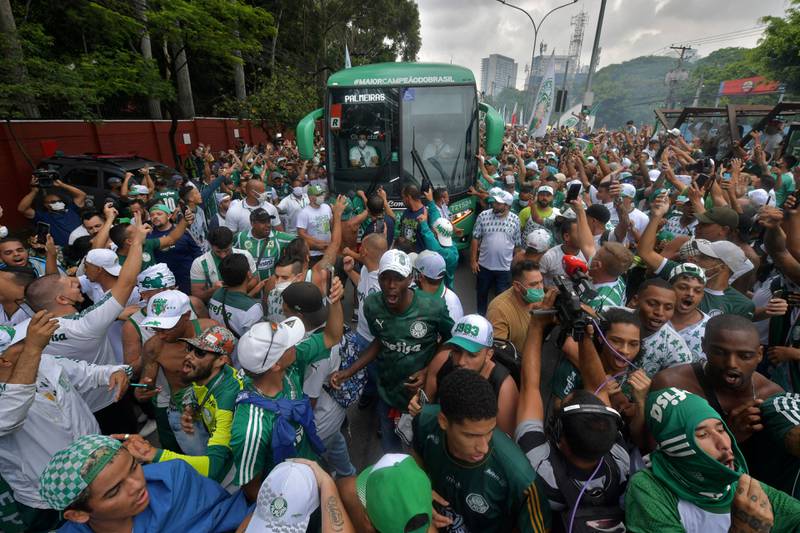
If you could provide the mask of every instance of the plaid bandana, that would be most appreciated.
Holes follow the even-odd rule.
[[[73,503],[111,460],[115,457],[121,446],[120,442],[107,436],[94,434],[81,436],[68,447],[56,453],[45,468],[40,477],[40,486],[39,491],[42,498],[52,509],[63,510]],[[90,468],[86,468],[87,463],[94,458],[94,463]]]

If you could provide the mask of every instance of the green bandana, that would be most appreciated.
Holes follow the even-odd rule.
[[[710,418],[721,420],[720,416],[712,409],[704,398],[672,387],[649,393],[646,405],[647,426],[657,443],[657,449],[651,453],[652,471],[654,476],[666,485],[679,498],[710,512],[723,513],[729,512],[740,475],[747,472],[746,462],[730,430],[723,424],[730,437],[736,470],[731,470],[707,454],[695,441],[695,429],[702,421]]]
[[[111,437],[96,434],[81,436],[68,447],[58,452],[53,456],[41,475],[39,492],[42,498],[52,509],[63,510],[77,500],[82,493],[110,461],[114,458],[121,447],[121,443]]]

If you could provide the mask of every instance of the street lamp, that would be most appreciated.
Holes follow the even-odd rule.
[[[518,6],[509,3],[505,0],[496,0],[506,6],[519,10],[527,16],[532,24],[534,31],[533,51],[531,65],[531,75],[533,71],[533,62],[535,58],[536,47],[538,36],[538,31],[540,30],[543,23],[548,16],[557,10],[574,4],[578,2],[578,0],[573,0],[550,10],[543,16],[538,25],[536,23],[530,14],[525,10]]]

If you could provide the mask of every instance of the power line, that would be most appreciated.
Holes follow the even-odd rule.
[[[709,35],[679,42],[678,44],[694,44],[726,38],[737,38],[742,35],[754,33],[761,33],[766,26],[767,25],[761,25],[753,27],[722,33],[721,34]]]

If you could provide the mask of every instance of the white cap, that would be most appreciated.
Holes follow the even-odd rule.
[[[515,184],[516,182],[516,178],[511,174],[505,176],[505,183],[508,185]]]
[[[305,334],[305,328],[302,321],[296,317],[290,317],[279,323],[269,322],[260,322],[255,324],[239,339],[237,352],[240,366],[246,370],[255,374],[262,374],[269,370],[281,357],[289,349],[302,340]]]
[[[622,183],[621,186],[621,193],[620,191],[621,196],[625,196],[630,198],[634,198],[636,194],[636,189],[634,185],[629,183]]]
[[[538,228],[531,231],[526,238],[526,247],[534,249],[538,253],[546,252],[550,247],[552,238],[550,234],[546,229]]]
[[[113,276],[119,276],[121,268],[117,254],[109,249],[105,248],[97,248],[89,251],[86,256],[85,261],[87,263],[101,268]]]
[[[596,158],[595,157],[590,155],[586,158],[588,162],[592,163],[596,162]]]
[[[730,280],[731,283],[754,268],[753,264],[745,255],[739,246],[729,241],[720,241],[710,242],[704,239],[694,239],[694,243],[698,251],[704,255],[722,260],[732,273]]]
[[[174,275],[165,263],[157,263],[142,271],[137,277],[137,285],[140,291],[145,291],[164,288],[172,288],[176,286],[176,280]]]
[[[319,488],[312,470],[309,466],[292,461],[286,461],[273,468],[261,486],[250,522],[245,533],[305,533],[312,513],[319,507]]]
[[[146,195],[150,193],[149,188],[143,185],[134,185],[129,188],[129,196]]]
[[[671,135],[676,136],[680,136],[681,134],[680,130],[677,128],[671,128],[673,129],[669,129],[668,132]]]
[[[552,195],[554,194],[554,191],[552,187],[547,185],[541,185],[537,190],[536,194],[544,193],[548,193]]]
[[[449,247],[453,245],[452,235],[453,237],[453,226],[451,222],[444,217],[438,217],[431,228],[436,232],[437,239],[440,245],[444,247]]]
[[[141,326],[159,329],[169,329],[175,326],[182,316],[191,310],[189,297],[183,292],[176,290],[169,290],[157,294],[148,301],[147,310],[147,317],[141,324]]]
[[[414,268],[427,278],[437,280],[444,277],[446,270],[446,265],[443,257],[437,252],[430,250],[425,250],[419,253],[414,263]]]
[[[476,353],[485,348],[493,347],[493,328],[491,323],[487,319],[480,315],[476,314],[470,314],[464,316],[456,322],[451,332],[452,336],[446,343],[453,344],[471,353]]]
[[[630,167],[632,163],[630,159],[626,157],[623,157],[621,163],[623,168],[628,168]]]
[[[387,271],[392,271],[397,273],[404,277],[408,277],[411,273],[413,264],[411,259],[406,253],[396,249],[390,249],[383,254],[379,262],[379,275]]]
[[[538,173],[539,169],[538,165],[536,161],[530,161],[530,162],[526,164],[526,169],[529,169],[534,171]]]
[[[506,191],[502,190],[498,190],[492,194],[491,198],[496,202],[505,204],[510,206],[513,202],[513,195]]]
[[[583,185],[581,181],[578,179],[573,179],[575,180],[571,180],[566,184],[567,188],[575,184],[582,185]]]
[[[566,175],[560,172],[554,175],[554,178],[559,182],[563,183],[567,181]]]
[[[747,195],[750,200],[754,205],[759,207],[767,205],[770,199],[769,194],[766,190],[762,189],[755,189],[748,192]]]
[[[652,169],[648,171],[649,180],[654,183],[660,177],[661,171],[656,169]]]

